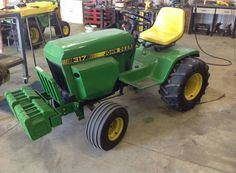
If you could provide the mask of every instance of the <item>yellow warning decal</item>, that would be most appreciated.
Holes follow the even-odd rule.
[[[100,52],[88,55],[86,55],[75,57],[68,59],[62,60],[62,64],[65,65],[67,65],[80,62],[81,61],[83,61],[89,59],[99,58],[112,55],[128,51],[132,49],[133,47],[133,45],[126,45],[121,47],[108,50],[107,50]]]

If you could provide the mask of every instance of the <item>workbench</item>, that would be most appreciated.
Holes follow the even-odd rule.
[[[0,21],[3,20],[9,19],[10,20],[14,20],[16,27],[17,34],[18,40],[18,54],[14,55],[15,56],[4,54],[0,55],[0,63],[8,67],[9,68],[11,68],[18,65],[22,65],[22,72],[23,82],[26,83],[28,82],[29,76],[27,62],[25,50],[25,47],[23,41],[23,34],[21,22],[21,15],[18,13],[7,13],[3,12],[5,13],[0,13]]]
[[[211,17],[211,21],[210,25],[211,25],[210,34],[211,36],[214,34],[213,31],[215,25],[217,21],[218,16],[221,15],[225,15],[234,17],[234,21],[232,25],[233,26],[232,31],[232,38],[236,37],[235,36],[236,24],[236,7],[217,6],[215,5],[196,5],[191,8],[192,10],[190,25],[189,30],[189,34],[191,34],[196,23],[195,22],[197,13],[198,14],[203,14],[210,15]]]

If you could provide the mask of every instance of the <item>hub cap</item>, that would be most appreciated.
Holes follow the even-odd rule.
[[[69,35],[69,27],[68,26],[64,26],[63,29],[63,33],[65,36]]]
[[[200,91],[202,86],[203,80],[203,78],[201,74],[200,73],[196,73],[192,75],[188,80],[185,86],[184,93],[185,99],[189,101],[190,101],[196,98]]]
[[[110,125],[108,133],[108,139],[111,141],[115,141],[120,135],[124,127],[124,120],[120,117],[119,117],[114,120],[113,121]]]
[[[31,40],[32,44],[34,44],[38,42],[40,37],[40,35],[38,29],[35,27],[31,27],[30,30]]]

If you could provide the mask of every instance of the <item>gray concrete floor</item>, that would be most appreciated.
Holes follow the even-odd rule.
[[[0,173],[26,172],[43,173],[75,172],[86,173],[94,172],[99,173],[145,173],[220,173],[224,172],[236,173],[236,167],[236,67],[235,63],[236,59],[234,55],[235,39],[215,36],[199,36],[200,43],[208,52],[229,59],[233,61],[233,65],[229,67],[216,67],[210,66],[210,71],[211,75],[208,89],[202,101],[211,101],[225,94],[225,97],[217,101],[198,105],[194,109],[184,113],[180,113],[167,108],[165,104],[162,102],[158,93],[158,87],[154,87],[147,90],[136,93],[129,88],[125,89],[125,95],[112,100],[127,107],[130,115],[130,122],[127,133],[121,143],[111,151],[106,152],[95,149],[86,141],[84,131],[85,125],[90,112],[86,109],[86,118],[81,121],[77,121],[75,114],[73,114],[63,117],[63,124],[52,131],[52,133],[34,142],[30,141],[23,132],[10,112],[2,106],[0,113]],[[23,86],[21,76],[21,67],[19,66],[11,69],[11,80],[0,88],[0,95],[9,90],[13,90]],[[197,48],[193,35],[186,35],[177,43],[183,46]],[[28,52],[29,71],[31,76],[29,84],[33,83],[37,80],[33,71],[33,63],[31,54]],[[46,69],[47,67],[45,60],[42,56],[42,48],[36,50],[38,64]],[[201,57],[204,61],[212,62],[221,62],[208,58],[203,53]],[[76,33],[81,29],[77,26],[73,26],[73,32]]]

